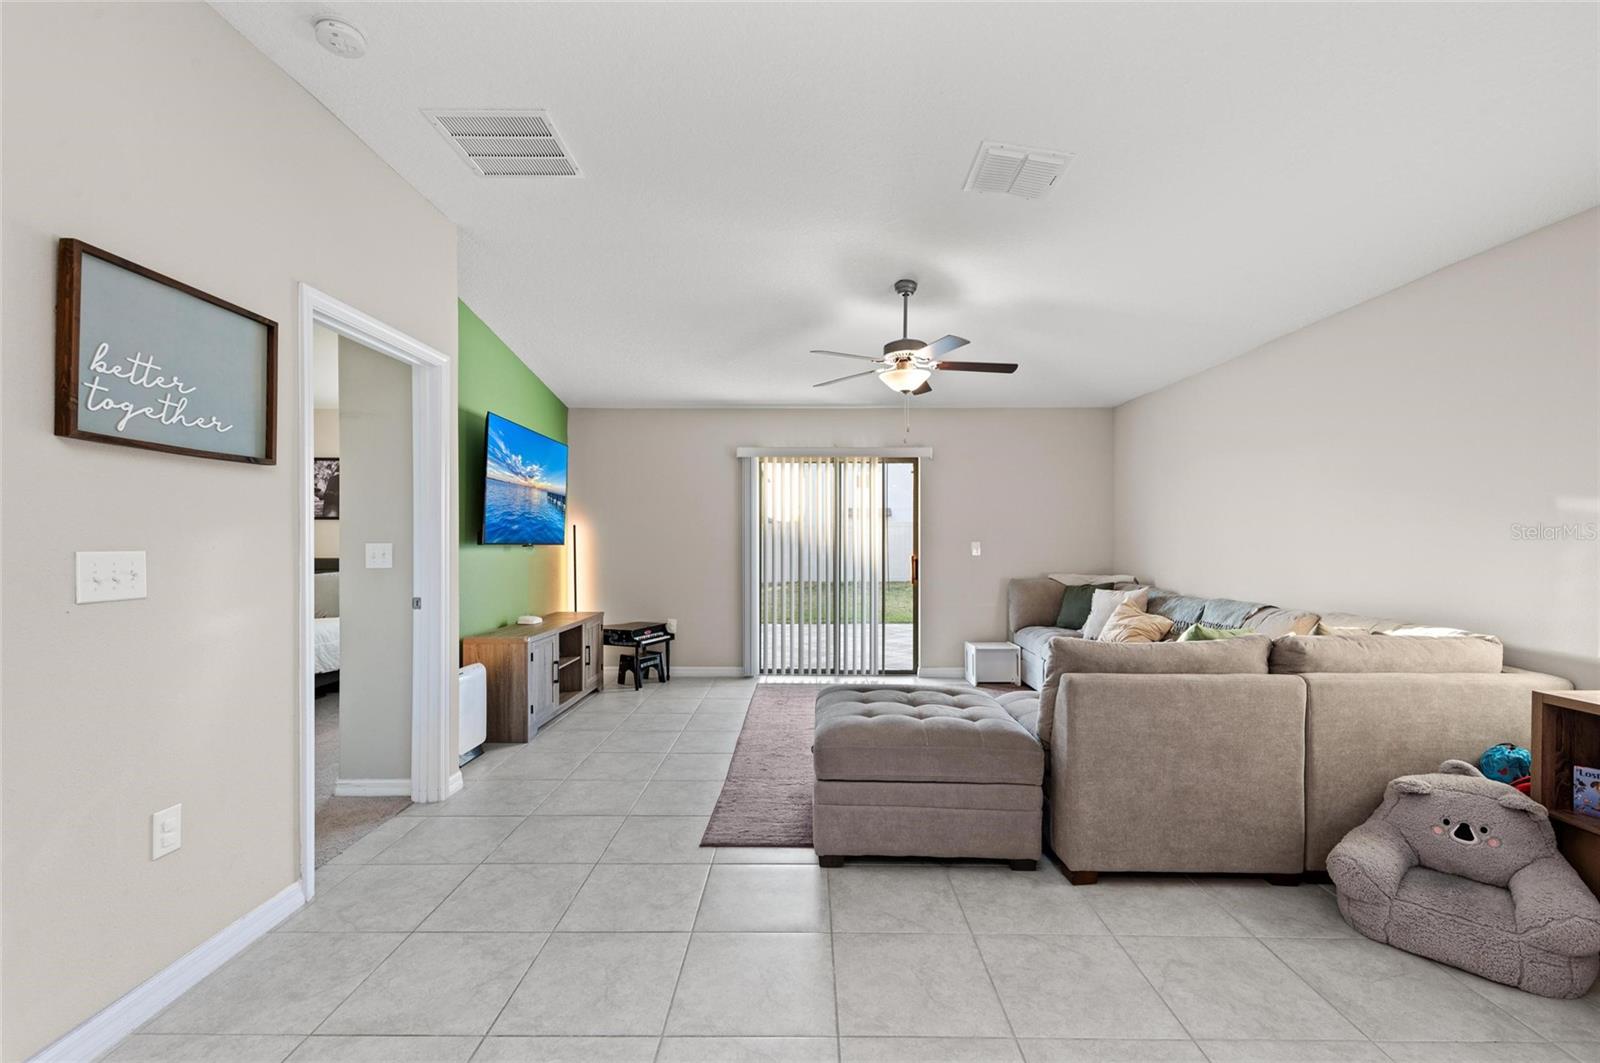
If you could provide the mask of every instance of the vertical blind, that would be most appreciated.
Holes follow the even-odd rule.
[[[765,674],[874,674],[882,670],[884,646],[883,606],[884,532],[883,462],[876,456],[761,456],[757,472],[759,511],[757,527],[758,573],[758,670]]]

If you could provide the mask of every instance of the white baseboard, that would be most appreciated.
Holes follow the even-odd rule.
[[[925,678],[965,678],[964,668],[959,667],[923,667],[918,670],[918,676]]]
[[[463,773],[458,770],[452,774],[448,782],[447,787],[446,797],[452,796],[461,790],[464,785]]]
[[[341,779],[335,781],[334,796],[350,797],[411,796],[412,790],[410,778],[384,779]]]
[[[681,676],[687,678],[745,678],[744,669],[740,666],[672,666],[672,676]]]
[[[305,904],[301,882],[296,881],[35,1055],[30,1063],[77,1063],[98,1058],[211,973],[283,921]]]

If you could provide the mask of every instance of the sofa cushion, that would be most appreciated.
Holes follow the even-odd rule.
[[[822,689],[816,701],[813,749],[816,777],[820,780],[1037,784],[1042,783],[1044,756],[1035,735],[987,693],[956,689],[835,686]]]
[[[1012,717],[1032,734],[1037,736],[1040,711],[1040,698],[1038,693],[1033,691],[1015,691],[1000,695],[995,699]]]
[[[1082,629],[1083,637],[1087,639],[1097,639],[1118,606],[1125,603],[1132,604],[1140,610],[1145,611],[1148,593],[1148,588],[1137,587],[1128,589],[1095,590],[1089,615]]]
[[[1118,606],[1098,636],[1098,641],[1124,643],[1152,643],[1161,641],[1172,629],[1173,621],[1158,614],[1149,614],[1131,603],[1125,602]]]
[[[1270,639],[1256,634],[1233,639],[1201,642],[1120,643],[1074,638],[1056,638],[1050,644],[1044,679],[1039,692],[1040,714],[1036,733],[1044,746],[1049,747],[1060,685],[1063,675],[1092,673],[1153,674],[1266,674]]]
[[[1287,636],[1273,641],[1270,664],[1272,672],[1282,674],[1339,673],[1500,673],[1503,663],[1503,648],[1499,643],[1471,637],[1402,637],[1391,635],[1362,635],[1334,636],[1315,635],[1311,636]]]
[[[1275,638],[1285,635],[1314,635],[1321,618],[1319,614],[1305,610],[1287,609],[1265,605],[1245,620],[1244,628]]]
[[[1080,632],[1075,630],[1056,627],[1026,627],[1013,634],[1013,641],[1017,643],[1024,653],[1030,653],[1041,658],[1048,658],[1050,651],[1049,645],[1052,640],[1059,637],[1079,638]]]
[[[1226,628],[1212,627],[1202,624],[1194,624],[1186,628],[1176,641],[1182,642],[1213,641],[1235,638],[1257,633],[1248,628]]]
[[[1172,674],[1266,674],[1272,641],[1264,636],[1251,634],[1224,640],[1135,644],[1103,642],[1080,639],[1063,639],[1052,643],[1052,664],[1069,673]]]
[[[1379,634],[1415,637],[1469,637],[1495,643],[1500,641],[1496,636],[1450,627],[1418,624],[1392,619],[1345,613],[1330,613],[1321,616],[1314,634],[1346,636],[1368,634]]]
[[[1028,579],[1014,579],[1009,582],[1007,598],[1008,608],[1008,628],[1013,634],[1028,627],[1053,626],[1059,614],[1065,586],[1048,576]]]
[[[1090,612],[1094,590],[1110,590],[1114,584],[1110,582],[1098,583],[1072,584],[1065,586],[1061,606],[1056,621],[1058,627],[1073,630],[1082,630]]]
[[[1132,574],[1090,574],[1068,573],[1050,573],[1047,577],[1066,586],[1102,584],[1109,585],[1121,584],[1136,585],[1138,580]]]

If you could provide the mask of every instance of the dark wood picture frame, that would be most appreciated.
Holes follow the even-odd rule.
[[[58,250],[56,321],[55,435],[202,458],[260,465],[276,465],[277,367],[277,322],[116,255],[73,238],[61,238]],[[264,449],[261,455],[227,453],[138,439],[119,437],[79,427],[79,356],[82,286],[82,258],[86,254],[266,327]]]

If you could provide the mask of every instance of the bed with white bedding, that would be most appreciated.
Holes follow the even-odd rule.
[[[336,617],[318,617],[314,619],[314,638],[313,651],[315,671],[319,676],[329,672],[336,673],[340,666],[340,618]]]
[[[314,612],[313,653],[316,689],[319,694],[336,688],[339,680],[340,656],[339,579],[337,559],[320,559],[316,561],[317,570],[314,575]]]

